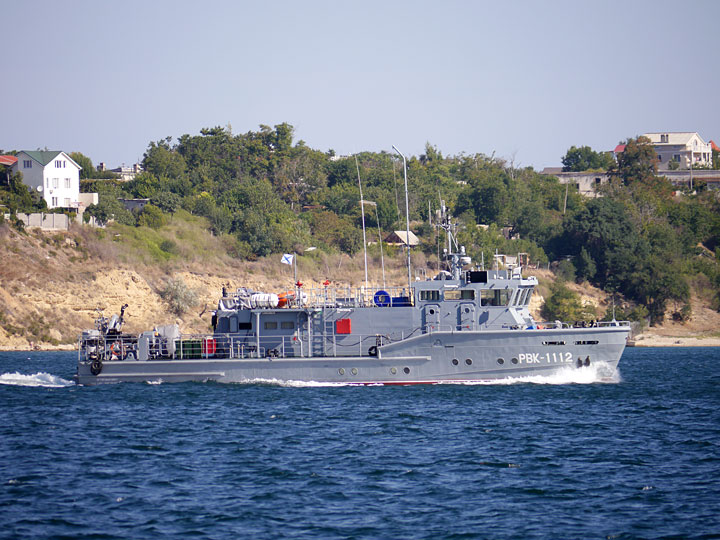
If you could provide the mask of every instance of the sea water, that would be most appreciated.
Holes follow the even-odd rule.
[[[330,539],[611,538],[720,538],[720,349],[704,348],[627,349],[615,376],[585,368],[554,377],[475,385],[347,387],[290,384],[136,383],[86,387],[74,385],[75,353],[0,353],[0,538],[151,539],[326,538]]]

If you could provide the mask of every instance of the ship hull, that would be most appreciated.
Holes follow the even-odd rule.
[[[561,371],[599,365],[610,371],[615,371],[624,349],[629,330],[627,326],[609,326],[598,328],[444,332],[432,332],[379,347],[377,356],[328,356],[277,358],[213,358],[134,361],[130,360],[103,362],[100,370],[91,368],[90,362],[79,361],[76,379],[79,384],[89,385],[125,382],[162,382],[215,381],[225,383],[268,381],[288,381],[348,384],[403,384],[492,381],[501,379],[537,376],[551,376]]]

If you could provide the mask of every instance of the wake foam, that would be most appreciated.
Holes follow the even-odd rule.
[[[0,384],[15,386],[40,387],[58,388],[62,387],[73,386],[74,382],[66,380],[60,377],[44,372],[39,372],[32,375],[27,375],[17,372],[13,373],[6,373],[0,374]]]
[[[527,384],[556,385],[583,384],[615,384],[621,382],[620,372],[604,362],[599,362],[590,366],[579,368],[568,366],[552,374],[544,375],[536,375],[498,379],[473,381],[457,380],[429,382],[429,384],[456,385],[504,385]],[[269,378],[254,378],[235,382],[234,384],[254,384],[296,388],[374,386],[385,386],[383,382],[331,382],[284,380]],[[402,382],[389,381],[386,383],[391,385],[403,384]],[[407,385],[418,384],[414,381],[408,381]]]
[[[451,384],[479,385],[502,385],[525,384],[559,385],[578,384],[615,384],[621,382],[620,374],[618,370],[613,368],[604,362],[599,362],[590,366],[579,368],[572,366],[566,367],[552,374],[544,375],[535,375],[519,377],[512,377],[494,380],[476,381],[452,381]]]

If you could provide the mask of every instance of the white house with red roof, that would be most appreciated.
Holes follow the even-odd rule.
[[[64,208],[80,210],[79,173],[81,167],[64,152],[60,151],[22,151],[17,154],[17,160],[12,166],[12,171],[22,173],[23,183],[43,196],[49,209],[58,208]]]
[[[655,132],[642,134],[650,140],[658,155],[658,170],[665,171],[670,169],[670,164],[674,161],[678,163],[678,169],[689,169],[693,167],[706,167],[712,165],[712,145],[704,141],[697,132]],[[616,157],[625,150],[625,145],[618,145],[614,151]]]

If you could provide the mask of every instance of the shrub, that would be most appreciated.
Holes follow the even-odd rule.
[[[158,229],[165,225],[165,218],[161,210],[155,206],[147,203],[138,217],[138,225],[149,227],[153,229]]]
[[[167,239],[162,241],[159,246],[160,250],[171,255],[175,255],[179,254],[179,248],[177,244],[172,240]]]
[[[179,316],[183,314],[188,310],[197,304],[198,297],[196,291],[189,288],[181,278],[170,278],[166,283],[164,288],[160,291],[160,295],[169,305],[172,312]]]

